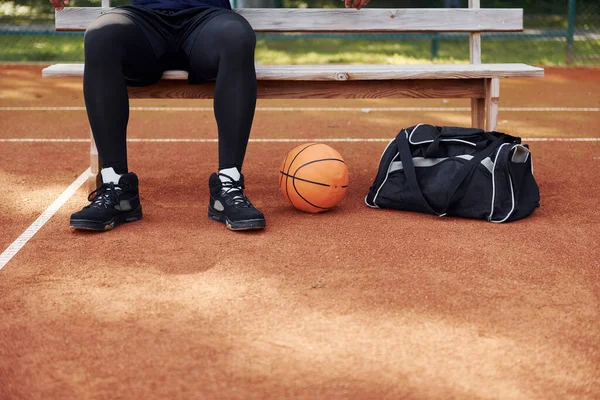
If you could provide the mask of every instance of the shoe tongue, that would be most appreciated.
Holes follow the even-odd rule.
[[[236,193],[241,191],[241,188],[238,187],[224,186],[223,185],[222,190],[223,192],[233,194],[235,195]],[[235,196],[238,197],[240,196]]]
[[[243,199],[241,187],[237,186],[230,186],[227,184],[231,184],[240,183],[235,181],[227,174],[219,173],[218,176],[222,184],[226,184],[221,187],[222,193],[232,195],[232,199],[235,201]]]
[[[101,170],[102,182],[105,183],[109,183],[118,184],[120,179],[122,175],[117,174],[112,167],[108,167],[110,168],[105,168]]]
[[[229,184],[235,185],[236,181],[235,182],[233,178],[226,174],[220,173],[218,176],[222,184],[224,184],[231,183]],[[242,188],[239,187],[226,185],[228,186],[223,186],[222,189],[227,192],[238,191]]]

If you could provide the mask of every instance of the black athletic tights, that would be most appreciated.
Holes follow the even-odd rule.
[[[106,14],[97,19],[86,32],[85,43],[84,96],[90,124],[103,168],[113,167],[117,173],[128,173],[126,142],[126,132],[129,116],[129,105],[126,78],[128,82],[141,81],[155,68],[164,62],[139,27],[127,16],[116,14]],[[256,79],[254,63],[255,35],[249,24],[235,13],[226,13],[214,17],[197,28],[188,50],[181,55],[190,74],[210,80],[215,79],[214,108],[218,128],[219,148],[219,169],[234,167],[241,169],[245,155],[256,104]]]

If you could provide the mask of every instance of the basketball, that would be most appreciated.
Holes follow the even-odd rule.
[[[285,158],[280,168],[279,181],[280,192],[296,209],[310,213],[316,213],[326,211],[339,204],[343,199],[346,193],[348,185],[348,168],[342,156],[334,149],[327,145],[318,143],[306,143],[291,150]]]

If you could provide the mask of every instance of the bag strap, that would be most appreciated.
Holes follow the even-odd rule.
[[[443,214],[434,210],[424,197],[418,183],[409,143],[408,138],[408,134],[404,128],[398,135],[396,141],[405,176],[406,177],[408,186],[412,189],[410,192],[413,196],[413,201],[422,207],[424,211],[440,216]]]
[[[513,138],[508,135],[500,134],[484,149],[474,154],[473,158],[461,168],[453,180],[448,191],[447,203],[443,210],[444,215],[456,202],[461,200],[466,194],[466,182],[470,182],[473,175],[481,161],[492,154],[496,150],[504,143],[511,143]]]
[[[474,154],[473,158],[461,168],[450,184],[446,205],[442,210],[438,211],[433,208],[424,197],[416,177],[416,173],[406,129],[403,129],[398,135],[396,141],[405,176],[408,184],[411,189],[412,199],[417,204],[425,211],[440,216],[445,215],[450,208],[466,195],[466,187],[465,182],[470,182],[474,172],[481,161],[490,155],[504,143],[512,143],[515,139],[508,135],[500,133],[497,137],[486,132],[484,135],[493,137],[493,139],[486,148]]]
[[[476,136],[475,141],[476,143],[475,150],[483,150],[498,137],[491,133],[478,129],[456,128],[451,128],[454,130],[444,131],[444,127],[442,130],[425,149],[424,156],[426,158],[436,158],[440,157],[440,146],[443,144],[452,144],[452,142],[444,141],[444,138],[448,139],[463,140],[468,141]],[[464,135],[459,136],[455,134],[458,129],[464,129],[465,131]],[[452,133],[454,135],[450,135],[448,132]]]

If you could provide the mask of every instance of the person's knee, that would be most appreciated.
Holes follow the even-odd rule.
[[[86,61],[90,61],[96,58],[104,59],[109,58],[113,55],[121,57],[121,47],[127,39],[132,21],[124,16],[116,14],[107,14],[95,20],[87,29],[84,36],[84,49],[86,57]]]
[[[219,31],[218,36],[222,54],[231,54],[239,57],[243,55],[253,55],[256,44],[256,36],[254,31],[246,20],[236,15],[237,18],[230,19],[225,22]]]

